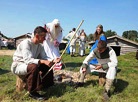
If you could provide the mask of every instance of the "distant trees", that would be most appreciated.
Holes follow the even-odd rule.
[[[124,31],[122,35],[122,37],[126,38],[130,40],[138,42],[138,32],[135,30],[130,30],[128,31]]]
[[[111,30],[107,30],[106,32],[105,30],[105,36],[108,37],[113,36],[118,34],[116,32]]]
[[[88,42],[89,41],[93,41],[94,39],[94,35],[93,34],[89,34],[87,37]]]
[[[113,36],[118,34],[116,32],[111,30],[107,30],[106,32],[105,30],[105,36],[108,37]],[[90,41],[94,40],[94,33],[93,35],[92,33],[88,35],[88,41]]]
[[[130,30],[128,31],[124,31],[122,35],[122,37],[123,37],[130,40],[137,42],[138,42],[138,31],[134,30]],[[106,32],[105,30],[105,36],[108,37],[113,36],[118,34],[116,32],[111,30],[107,30]],[[90,41],[94,40],[94,33],[93,35],[92,33],[87,36],[88,37],[88,41]]]

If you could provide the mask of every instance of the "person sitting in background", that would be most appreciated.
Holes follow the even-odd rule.
[[[29,96],[35,99],[42,100],[44,99],[43,95],[40,95],[37,91],[41,89],[41,86],[46,88],[54,84],[53,79],[53,70],[52,70],[44,77],[43,77],[48,71],[53,64],[60,61],[60,58],[57,58],[51,61],[52,60],[47,60],[48,58],[46,54],[42,45],[42,44],[45,39],[46,33],[47,33],[46,29],[40,26],[39,26],[34,29],[34,34],[33,38],[29,39],[26,39],[21,42],[18,46],[13,56],[13,62],[11,66],[11,71],[16,75],[21,76],[19,75],[24,75],[26,77],[27,81],[27,87],[29,92]],[[40,76],[39,72],[40,73],[41,71],[41,76]],[[42,77],[41,79],[39,78]]]
[[[104,72],[106,73],[106,77],[105,88],[104,97],[105,99],[109,99],[111,85],[112,85],[116,75],[116,69],[118,62],[117,57],[115,52],[111,47],[107,47],[107,43],[104,41],[100,40],[97,45],[97,48],[92,51],[85,59],[83,62],[83,63],[80,69],[80,75],[79,82],[78,82],[76,87],[83,86],[85,77],[87,72],[88,73],[95,71],[96,69],[97,71],[98,72]],[[97,64],[89,64],[89,61],[93,59],[94,58],[95,58],[99,61],[98,62]]]

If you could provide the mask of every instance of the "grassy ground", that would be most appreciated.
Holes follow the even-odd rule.
[[[110,99],[110,102],[138,102],[138,84],[137,86],[138,80],[137,82],[138,76],[138,60],[135,59],[135,53],[130,53],[126,55],[122,55],[118,57],[119,62],[118,69],[119,67],[119,71],[117,75],[117,83],[113,86],[111,91],[112,93],[112,95]],[[44,91],[42,91],[43,94],[44,92],[47,98],[46,102],[102,102],[102,97],[103,87],[99,86],[98,85],[98,76],[92,75],[93,74],[86,76],[91,80],[87,80],[87,81],[84,87],[83,87],[76,89],[70,84],[58,84]],[[10,70],[10,66],[12,61],[12,57],[10,56],[5,55],[0,55],[0,102],[37,102],[37,101],[32,99],[27,96],[29,95],[25,95],[26,91],[20,92],[22,93],[18,93],[15,91],[16,85],[15,87],[16,80],[16,76],[11,73]],[[84,60],[85,56],[83,57],[78,57],[80,56],[74,57],[70,57],[69,55],[65,54],[64,54],[63,58],[64,62],[66,65],[66,70],[79,71],[79,67],[81,66],[81,62]]]

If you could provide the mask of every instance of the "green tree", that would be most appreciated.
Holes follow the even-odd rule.
[[[135,30],[130,30],[128,31],[124,31],[122,35],[122,37],[126,38],[130,40],[138,42],[138,32]]]
[[[89,34],[87,37],[88,41],[90,41],[94,40],[94,35],[93,34]]]
[[[128,31],[124,31],[122,35],[123,36],[121,37],[128,38]]]
[[[105,36],[108,37],[113,36],[118,34],[116,32],[111,30],[107,30],[106,32],[105,30]]]

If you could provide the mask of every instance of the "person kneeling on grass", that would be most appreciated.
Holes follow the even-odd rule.
[[[45,39],[45,38],[47,31],[43,27],[39,26],[35,28],[34,33],[34,37],[30,39],[26,39],[19,44],[13,56],[13,62],[11,66],[11,71],[15,74],[21,76],[19,75],[24,75],[26,77],[27,83],[27,87],[29,92],[29,96],[35,99],[41,100],[45,99],[43,95],[41,95],[36,91],[40,90],[40,86],[42,86],[46,88],[53,85],[54,84],[53,79],[53,70],[50,71],[46,76],[45,75],[53,64],[60,61],[61,59],[62,58],[57,58],[52,61],[46,60],[49,58],[46,55],[43,47],[42,44]],[[41,76],[40,76],[40,72],[41,72]],[[42,77],[41,79],[40,81],[40,77]]]
[[[101,72],[103,70],[104,73],[105,71],[106,75],[105,90],[103,96],[104,94],[104,99],[109,99],[110,89],[113,82],[115,78],[116,74],[116,69],[118,62],[117,57],[115,52],[111,47],[107,47],[107,43],[104,41],[100,40],[98,43],[97,48],[92,51],[85,59],[83,62],[83,63],[80,69],[80,76],[78,84],[77,82],[77,87],[85,85],[84,84],[84,79],[86,75],[86,73],[95,71],[96,70],[98,71],[96,72]],[[99,63],[96,65],[92,65],[88,64],[90,60],[94,59],[92,58],[96,58],[97,59]]]

